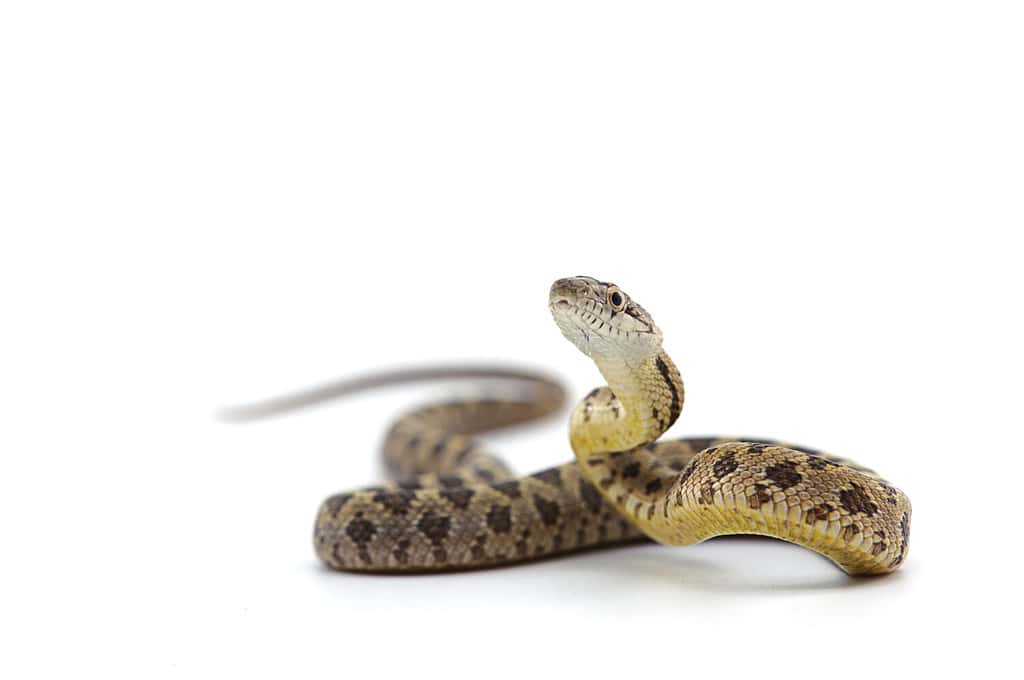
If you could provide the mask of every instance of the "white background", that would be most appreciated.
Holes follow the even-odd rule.
[[[1006,673],[1019,629],[1021,462],[1020,273],[1024,139],[1022,12],[1014,2],[416,2],[35,2],[4,2],[0,14],[0,275],[2,314],[0,668],[4,677],[595,677],[894,677],[944,671],[991,677]],[[577,397],[599,382],[598,373],[559,334],[545,310],[550,280],[582,272],[618,282],[654,314],[687,381],[687,404],[672,434],[726,433],[778,437],[828,449],[875,466],[912,497],[914,518],[909,561],[891,578],[851,580],[813,553],[763,539],[721,539],[691,548],[642,546],[469,574],[398,578],[331,573],[315,563],[310,536],[315,507],[329,493],[378,480],[376,452],[383,430],[400,409],[451,391],[437,386],[376,393],[298,416],[245,426],[222,426],[211,417],[216,407],[382,366],[474,358],[516,361],[562,374]],[[491,439],[524,472],[569,459],[564,420]]]

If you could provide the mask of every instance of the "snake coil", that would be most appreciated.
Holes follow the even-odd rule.
[[[380,572],[425,572],[496,566],[587,548],[650,538],[666,544],[687,545],[723,534],[760,534],[795,543],[825,555],[850,574],[881,574],[893,571],[906,559],[912,507],[907,496],[871,471],[848,460],[809,449],[763,440],[695,437],[656,441],[680,415],[684,398],[683,382],[675,365],[662,348],[662,334],[649,314],[617,286],[585,276],[557,280],[550,289],[549,308],[564,336],[594,361],[608,385],[594,390],[573,408],[569,437],[576,461],[520,478],[480,444],[475,434],[542,417],[558,410],[564,398],[561,386],[542,376],[498,370],[462,370],[457,375],[513,380],[521,389],[511,397],[434,404],[404,415],[390,430],[384,444],[384,461],[393,481],[376,487],[337,494],[323,501],[316,519],[314,542],[317,555],[326,565],[340,570]],[[449,376],[448,372],[425,371],[354,382],[306,396],[307,403],[376,384]]]

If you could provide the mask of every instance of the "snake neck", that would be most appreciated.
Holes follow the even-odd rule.
[[[642,360],[634,366],[619,358],[594,357],[595,363],[607,382],[608,387],[596,389],[578,404],[572,416],[570,428],[570,441],[577,458],[584,463],[594,454],[606,452],[628,450],[654,441],[674,423],[681,411],[684,398],[683,382],[677,367],[666,353],[660,352]]]

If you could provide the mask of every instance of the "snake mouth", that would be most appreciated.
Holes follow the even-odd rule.
[[[549,302],[549,308],[557,320],[560,318],[576,325],[586,325],[583,312],[583,308],[575,302],[565,297],[559,297]]]
[[[582,308],[572,300],[559,296],[548,304],[557,324],[565,336],[577,346],[580,350],[589,355],[589,347],[592,337],[593,327],[589,326],[583,314]]]
[[[558,280],[552,284],[549,295],[549,310],[563,335],[588,357],[597,354],[634,360],[647,356],[660,347],[660,334],[646,318],[646,312],[632,302],[613,284],[602,283],[588,277],[572,277]]]

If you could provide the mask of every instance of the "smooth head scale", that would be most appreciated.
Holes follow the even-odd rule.
[[[661,352],[662,334],[647,311],[616,285],[585,276],[557,279],[550,288],[549,308],[563,335],[585,354],[599,363],[610,360],[620,360],[634,366]]]
[[[563,335],[593,361],[607,381],[607,387],[596,391],[576,407],[570,421],[570,442],[578,457],[595,451],[622,450],[653,441],[675,421],[682,407],[683,385],[677,369],[662,349],[662,335],[649,313],[616,285],[585,276],[557,279],[550,289],[549,308]]]

